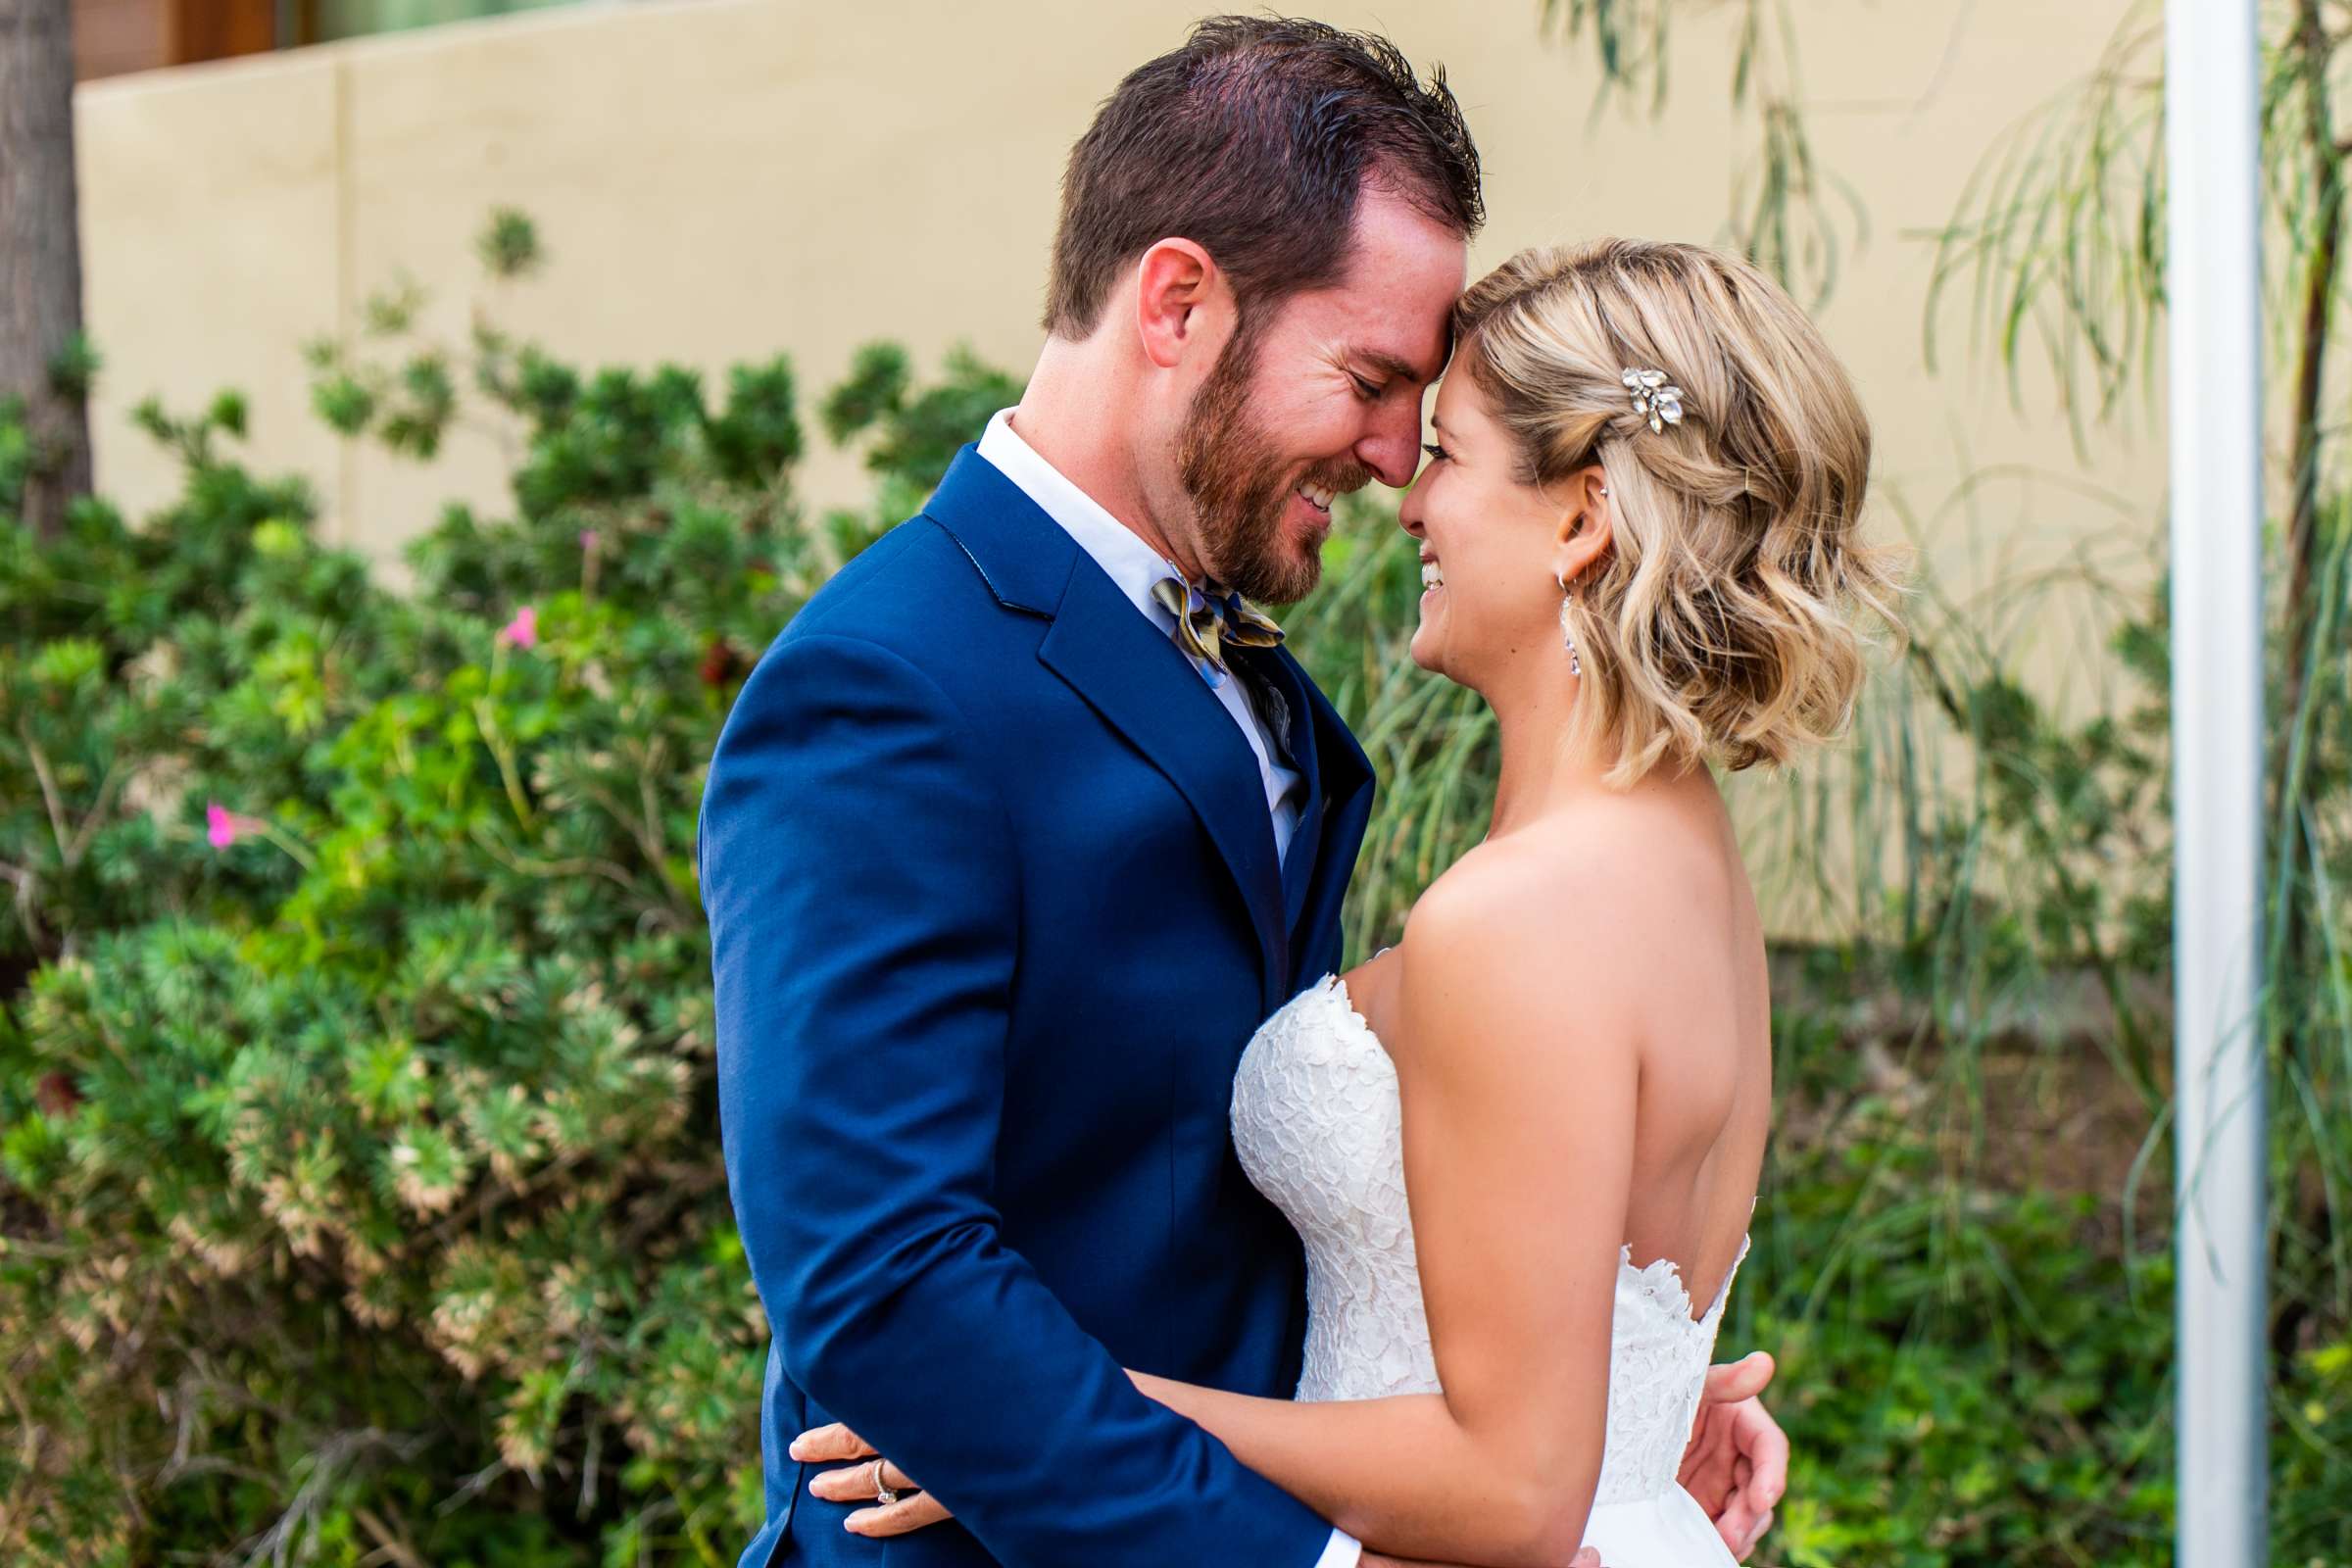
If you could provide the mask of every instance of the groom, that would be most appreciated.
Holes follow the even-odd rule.
[[[1136,1392],[1121,1367],[1279,1397],[1297,1383],[1304,1316],[1300,1243],[1238,1167],[1226,1122],[1237,1056],[1263,1018],[1341,960],[1341,903],[1372,802],[1370,765],[1323,696],[1237,597],[1287,604],[1313,587],[1335,494],[1413,478],[1424,391],[1446,364],[1448,315],[1482,213],[1476,150],[1442,76],[1426,85],[1389,43],[1300,21],[1217,18],[1125,79],[1071,155],[1048,296],[1048,341],[1024,397],[960,453],[924,511],[850,563],[773,642],[730,713],[710,769],[698,855],[713,942],[720,1104],[731,1197],[773,1338],[761,1401],[766,1521],[740,1562],[1054,1568],[1349,1568],[1360,1548],[1193,1425]],[[794,1435],[837,1421],[853,1427],[953,1506],[955,1521],[882,1543],[844,1531],[853,1506],[812,1496]],[[1753,1402],[1721,1401],[1699,1460],[1748,1481],[1699,1493],[1743,1546],[1786,1469],[1778,1432]]]

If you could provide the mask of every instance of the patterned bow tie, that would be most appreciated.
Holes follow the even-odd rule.
[[[1179,647],[1202,665],[1212,685],[1219,684],[1230,671],[1222,654],[1226,647],[1272,648],[1284,641],[1283,628],[1244,602],[1238,593],[1207,594],[1174,577],[1165,577],[1152,585],[1152,597],[1175,617],[1174,639]]]

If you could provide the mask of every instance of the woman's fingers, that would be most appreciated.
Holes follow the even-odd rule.
[[[853,1533],[871,1538],[883,1538],[901,1535],[936,1524],[952,1517],[951,1511],[930,1493],[915,1493],[893,1504],[860,1510],[848,1515],[844,1527]]]
[[[900,1467],[884,1459],[870,1458],[857,1463],[821,1472],[810,1480],[810,1494],[828,1501],[843,1502],[872,1502],[878,1499],[878,1487],[901,1492],[915,1490],[916,1485]]]
[[[788,1453],[793,1459],[805,1462],[838,1461],[871,1457],[875,1451],[845,1424],[834,1423],[803,1432],[788,1446]]]
[[[843,1526],[850,1532],[876,1539],[906,1534],[952,1518],[952,1512],[893,1462],[879,1456],[853,1432],[839,1423],[802,1434],[789,1447],[793,1458],[808,1462],[853,1461],[819,1472],[809,1481],[809,1494],[831,1503],[868,1504],[847,1515]],[[883,1489],[903,1494],[898,1502],[874,1506]]]

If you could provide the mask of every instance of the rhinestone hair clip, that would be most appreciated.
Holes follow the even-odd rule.
[[[1651,431],[1660,433],[1669,424],[1679,424],[1683,418],[1682,388],[1667,381],[1664,371],[1628,368],[1622,370],[1621,380],[1628,390],[1636,413],[1645,416]]]

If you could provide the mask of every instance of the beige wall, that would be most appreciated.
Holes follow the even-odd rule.
[[[473,306],[577,362],[646,365],[665,356],[708,368],[789,351],[810,402],[864,339],[893,335],[929,357],[959,337],[1016,370],[1029,364],[1060,165],[1068,145],[1124,71],[1178,39],[1200,2],[1054,0],[980,6],[896,0],[682,0],[662,4],[600,4],[91,84],[78,97],[90,320],[107,362],[96,418],[101,485],[141,511],[172,493],[172,472],[123,416],[147,393],[189,407],[226,383],[251,394],[255,460],[311,473],[327,505],[329,536],[382,552],[431,521],[445,498],[504,506],[497,432],[463,432],[430,470],[338,443],[311,414],[299,344],[320,331],[352,328],[366,294],[410,274],[440,291],[427,324],[455,344]],[[1937,574],[1957,590],[2085,548],[2142,560],[2163,469],[2157,440],[2099,437],[2082,462],[2030,375],[2027,417],[2011,413],[1997,376],[1956,365],[1933,378],[1923,368],[1920,326],[1933,248],[1916,235],[1941,224],[1996,131],[2089,71],[2128,0],[1810,0],[1796,8],[1820,158],[1866,200],[1872,232],[1823,318],[1875,412],[1886,519],[1921,517]],[[1748,139],[1727,104],[1730,12],[1683,23],[1667,122],[1614,107],[1594,116],[1589,49],[1540,41],[1534,0],[1388,0],[1318,6],[1327,20],[1384,29],[1419,61],[1446,63],[1486,154],[1493,220],[1473,270],[1525,243],[1603,232],[1715,238]],[[493,297],[469,245],[495,204],[530,211],[551,252],[545,274]],[[2041,666],[2063,685],[2089,631],[2072,614],[2043,617]],[[817,500],[854,500],[864,491],[854,458],[819,452],[806,477]],[[1960,503],[1963,478],[1991,473]]]

